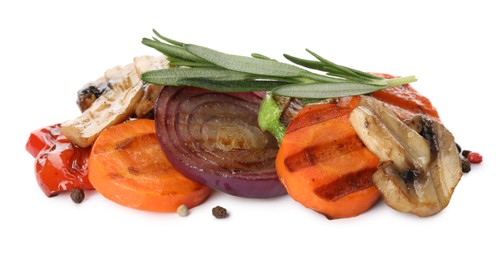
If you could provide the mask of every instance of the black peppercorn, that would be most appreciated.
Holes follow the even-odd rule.
[[[71,192],[70,196],[73,201],[73,202],[78,204],[81,203],[84,199],[85,198],[85,194],[83,190],[81,189],[72,189]]]
[[[224,208],[220,206],[217,206],[212,209],[212,213],[215,218],[219,219],[223,218],[227,218],[228,216],[227,210]]]
[[[470,162],[466,159],[462,158],[462,171],[463,173],[467,173],[471,171],[471,166]]]

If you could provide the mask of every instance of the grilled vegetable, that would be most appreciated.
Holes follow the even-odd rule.
[[[103,92],[80,116],[72,120],[64,122],[61,127],[61,130],[69,139],[80,147],[89,147],[103,130],[108,127],[124,121],[135,114],[145,115],[151,110],[156,99],[154,93],[158,94],[159,91],[146,91],[147,95],[144,97],[144,86],[140,76],[143,72],[167,65],[164,58],[141,57],[133,60],[135,62],[124,67],[117,66],[105,72],[105,76],[96,82],[107,82],[108,89]],[[93,99],[87,95],[86,101],[82,100],[80,104],[87,104]],[[99,83],[101,87],[103,83]]]
[[[257,125],[257,115],[260,98],[252,92],[242,93],[223,93],[205,90],[193,87],[165,87],[158,99],[155,114],[157,133],[164,152],[174,167],[186,176],[196,181],[216,189],[236,196],[262,198],[278,196],[287,193],[276,175],[275,160],[278,148],[275,138],[271,134],[262,132]]]
[[[139,101],[135,109],[134,113],[137,118],[143,118],[148,116],[154,112],[155,103],[164,85],[151,84],[149,83],[144,83],[144,90],[143,95]],[[168,68],[168,62],[165,56],[154,57],[152,56],[142,56],[134,58],[134,63],[139,76],[148,71]]]
[[[101,95],[109,89],[108,85],[103,76],[95,81],[88,83],[77,92],[77,104],[81,111],[82,112],[89,108]]]
[[[389,109],[382,102],[370,97],[364,97],[359,105],[350,116],[350,121],[359,136],[370,150],[380,158],[381,162],[379,169],[373,176],[373,181],[382,194],[385,201],[388,205],[399,211],[413,213],[420,216],[429,216],[438,213],[448,205],[454,190],[462,175],[461,160],[453,136],[439,121],[420,115],[412,119],[412,127],[405,124]]]
[[[108,81],[110,85],[110,89],[102,95],[86,110],[79,116],[72,120],[64,122],[61,127],[61,131],[74,143],[80,147],[87,147],[91,146],[101,132],[108,127],[122,122],[129,118],[134,112],[135,108],[143,94],[142,82],[139,78],[135,70],[136,69],[129,65],[125,67],[115,67],[110,74],[113,77],[108,77]]]
[[[306,106],[296,117],[288,127],[277,156],[276,165],[278,174],[291,197],[305,206],[321,213],[330,218],[342,218],[356,216],[368,210],[378,199],[380,194],[372,182],[372,174],[376,171],[379,159],[365,147],[348,121],[348,117],[359,98],[355,98],[345,103],[316,105]]]
[[[68,191],[74,189],[83,189],[88,190],[93,188],[88,179],[87,163],[90,152],[90,148],[80,148],[71,143],[70,140],[60,133],[60,125],[56,124],[33,131],[30,136],[26,144],[26,149],[35,159],[35,172],[38,183],[40,187],[47,197],[51,197],[56,195],[63,191]]]
[[[92,149],[89,161],[89,180],[98,192],[107,198],[122,205],[137,209],[161,212],[175,212],[180,205],[186,205],[189,209],[205,201],[211,193],[211,189],[205,186],[190,180],[174,169],[162,152],[155,133],[155,125],[153,120],[145,119],[138,119],[119,124],[107,129],[100,135]]]
[[[110,89],[110,85],[106,77],[102,77],[92,82],[88,83],[77,92],[77,104],[82,112],[89,108],[99,97]],[[135,113],[138,118],[142,118],[152,110],[154,109],[154,103],[160,92],[162,87],[162,85],[149,84],[147,82],[144,86],[145,90],[144,95],[137,106]],[[141,75],[147,71],[159,69],[164,69],[168,67],[168,62],[165,56],[160,56],[156,57],[152,56],[139,56],[134,58],[134,65],[138,75]],[[116,67],[105,73],[108,77]]]

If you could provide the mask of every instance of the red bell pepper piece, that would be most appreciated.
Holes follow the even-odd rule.
[[[26,145],[26,149],[31,155],[35,157],[35,171],[38,183],[44,193],[49,197],[56,196],[59,192],[74,189],[91,190],[93,188],[88,179],[88,170],[87,172],[88,159],[92,148],[80,148],[75,145],[66,137],[60,131],[60,123],[33,131],[30,136]]]

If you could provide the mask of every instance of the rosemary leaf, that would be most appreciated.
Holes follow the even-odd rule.
[[[306,105],[319,102],[326,99],[323,98],[303,98],[300,100],[302,104]]]
[[[273,59],[264,55],[257,53],[253,53],[250,55],[254,58],[266,60],[277,61]]]
[[[178,57],[172,56],[168,56],[167,59],[169,61],[169,65],[174,66],[178,66],[197,67],[214,67],[214,65],[210,63],[199,62],[186,60]]]
[[[340,65],[334,63],[324,58],[308,49],[305,50],[308,52],[331,69],[334,69],[340,72],[338,76],[343,76],[363,77],[369,79],[382,79],[378,77],[368,73],[353,69]],[[344,73],[346,74],[341,74]]]
[[[262,81],[248,80],[240,81],[236,80],[231,81],[211,80],[203,78],[185,78],[178,81],[179,85],[185,85],[198,87],[210,90],[218,91],[223,92],[245,92],[266,91],[270,91],[278,87],[289,83],[285,82],[275,81]]]
[[[178,46],[170,45],[156,40],[152,40],[147,38],[143,38],[142,43],[147,46],[151,47],[166,55],[167,56],[173,56],[185,59],[186,60],[201,62],[205,62],[204,60],[191,53],[187,51],[183,48]]]
[[[385,86],[386,84],[385,80],[381,78],[374,76],[377,79],[371,79],[357,73],[356,70],[352,69],[326,61],[329,63],[298,58],[284,53],[284,57],[293,62],[297,64],[308,68],[322,71],[327,72],[327,76],[332,76],[336,78],[342,78],[347,79],[351,81],[360,82],[374,85]],[[324,80],[320,80],[317,76],[316,80],[327,82],[336,82],[332,80],[328,80],[325,76],[321,75]]]
[[[225,80],[232,81],[245,80],[248,75],[244,73],[232,71],[225,70],[217,68],[209,67],[205,68],[201,67],[199,68],[177,68],[163,69],[150,71],[143,73],[141,77],[144,81],[155,84],[166,85],[184,85],[179,81],[191,78],[202,78],[215,80]]]
[[[177,46],[181,47],[185,44],[184,43],[177,41],[171,39],[161,35],[162,34],[160,34],[154,29],[153,28],[153,33],[161,39],[167,42]]]
[[[301,98],[313,98],[317,99],[326,98],[332,98],[349,96],[365,94],[384,89],[378,86],[359,83],[353,82],[345,82],[343,83],[321,83],[299,84],[290,84],[279,87],[273,90],[273,94],[276,95]]]
[[[329,72],[329,71],[325,69],[325,65],[323,63],[316,61],[308,60],[292,56],[287,54],[283,54],[284,57],[290,61],[294,63],[308,68],[322,71]]]
[[[185,44],[184,48],[191,53],[203,59],[226,69],[236,71],[258,75],[278,77],[298,77],[303,70],[303,69],[296,67],[292,65],[270,60],[258,59],[255,58],[228,54],[197,45]]]

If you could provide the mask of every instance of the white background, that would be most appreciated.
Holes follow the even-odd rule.
[[[391,259],[453,259],[499,259],[498,238],[500,231],[498,130],[494,125],[498,119],[499,59],[499,10],[495,1],[364,1],[283,1],[279,4],[271,1],[137,1],[131,4],[124,1],[2,1],[0,8],[1,39],[0,43],[2,135],[0,182],[0,259],[178,259],[182,258],[235,259],[350,259],[354,258]],[[88,193],[85,202],[76,206],[66,194],[47,199],[37,185],[33,169],[34,160],[23,148],[32,130],[76,117],[79,111],[75,103],[77,90],[86,83],[99,77],[111,66],[129,64],[134,56],[157,53],[139,43],[142,37],[151,37],[151,28],[180,41],[194,43],[241,55],[257,52],[282,60],[282,52],[307,58],[306,47],[338,63],[367,71],[406,75],[415,74],[420,80],[412,85],[428,97],[438,109],[443,121],[463,147],[481,152],[485,161],[462,178],[448,207],[435,217],[421,218],[394,211],[381,202],[368,212],[358,217],[331,221],[286,197],[263,200],[237,198],[217,192],[204,204],[192,210],[188,218],[181,218],[174,214],[158,214],[129,209],[108,201],[96,192]],[[230,219],[218,220],[211,215],[211,208],[218,204],[230,210]]]

